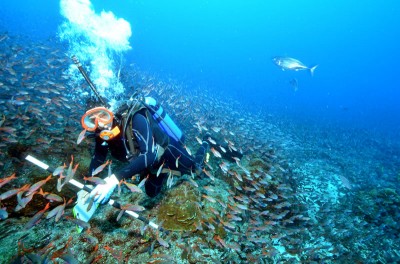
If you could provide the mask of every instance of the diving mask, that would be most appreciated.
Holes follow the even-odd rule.
[[[109,140],[117,136],[120,132],[118,125],[112,129],[111,128],[114,117],[113,113],[105,107],[97,107],[89,110],[82,116],[81,120],[81,124],[83,128],[90,132],[94,132],[97,128],[98,129],[102,130],[99,135],[103,140]]]
[[[103,128],[109,125],[111,126],[114,116],[112,112],[104,107],[96,107],[89,110],[82,116],[81,121],[82,127],[88,131],[92,132],[96,130],[98,127]]]

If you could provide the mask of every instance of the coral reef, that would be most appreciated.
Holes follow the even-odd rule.
[[[201,221],[201,216],[199,206],[200,198],[199,191],[197,190],[191,185],[186,182],[170,190],[166,195],[165,199],[163,199],[160,205],[159,210],[158,219],[164,228],[174,231],[192,231],[196,229],[195,223]]]

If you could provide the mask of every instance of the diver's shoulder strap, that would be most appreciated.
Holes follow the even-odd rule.
[[[138,155],[138,148],[139,148],[137,143],[136,138],[132,130],[132,119],[135,114],[145,108],[145,116],[148,121],[157,145],[158,145],[158,152],[157,158],[160,159],[165,150],[168,146],[169,142],[169,137],[159,126],[153,118],[148,108],[142,102],[138,101],[139,102],[130,108],[124,113],[122,115],[123,138],[125,138],[128,143],[127,147],[124,140],[124,142],[127,154],[127,158],[130,159],[130,158]]]
[[[128,156],[130,156],[136,154],[137,150],[137,146],[136,148],[133,140],[134,136],[132,129],[127,129],[125,135],[126,133],[126,138],[128,142],[129,150]],[[128,128],[131,128],[132,126],[132,119],[129,119],[128,122]]]
[[[138,102],[121,114],[122,116],[122,134],[123,138],[128,142],[128,146],[127,147],[124,140],[124,143],[127,154],[127,159],[129,160],[132,156],[137,156],[138,152],[138,145],[135,139],[135,136],[132,130],[132,119],[133,115],[142,109],[146,108],[142,103]]]
[[[148,108],[146,106],[146,112],[145,110],[146,116],[146,117],[150,125],[156,143],[160,146],[165,149],[168,147],[169,141],[169,136],[161,129],[159,125],[153,117]]]

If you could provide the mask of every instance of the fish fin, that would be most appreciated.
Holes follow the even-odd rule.
[[[311,76],[315,75],[314,74],[315,69],[319,66],[317,65],[319,64],[315,65],[310,68],[309,69]]]

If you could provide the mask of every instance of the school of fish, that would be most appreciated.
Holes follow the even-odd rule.
[[[145,180],[137,185],[129,180],[121,182],[115,195],[123,205],[122,210],[114,214],[113,208],[98,209],[108,221],[130,221],[131,225],[120,225],[111,224],[106,229],[98,219],[86,223],[74,218],[71,212],[75,198],[74,189],[67,184],[72,178],[92,184],[102,184],[106,166],[111,168],[111,162],[107,161],[90,175],[83,169],[91,158],[92,143],[81,134],[80,117],[85,111],[85,98],[79,97],[82,90],[89,90],[84,82],[78,88],[65,72],[73,62],[65,53],[63,46],[54,39],[40,44],[22,37],[3,34],[0,38],[0,58],[2,78],[0,82],[0,109],[1,113],[0,132],[1,143],[0,156],[0,212],[2,239],[13,234],[18,242],[10,248],[12,259],[58,263],[59,259],[72,263],[96,263],[130,262],[134,259],[147,263],[301,263],[305,262],[320,263],[328,260],[345,258],[347,252],[338,245],[323,240],[318,219],[310,215],[304,195],[308,188],[298,186],[291,176],[291,169],[281,150],[290,141],[279,128],[268,121],[268,114],[245,105],[205,88],[189,89],[173,80],[160,80],[129,65],[123,70],[122,81],[126,87],[138,87],[143,94],[155,97],[180,126],[185,135],[187,150],[193,153],[199,146],[204,135],[211,135],[208,139],[213,145],[210,149],[211,157],[200,175],[188,175],[188,185],[200,193],[196,205],[199,209],[198,219],[188,231],[161,233],[123,217],[123,211],[128,210],[147,214],[157,219],[158,203],[150,209],[138,204],[129,197],[145,197],[141,189]],[[56,171],[50,176],[23,161],[27,153],[36,155],[56,167]],[[166,192],[183,183],[171,173]],[[231,160],[222,159],[227,150],[237,151],[243,154],[242,158],[235,157]],[[34,245],[29,237],[42,235],[40,246]],[[76,225],[82,226],[86,232],[72,235]],[[76,243],[84,250],[78,255]],[[108,228],[116,229],[120,234],[105,230]],[[38,231],[46,227],[46,232]]]

